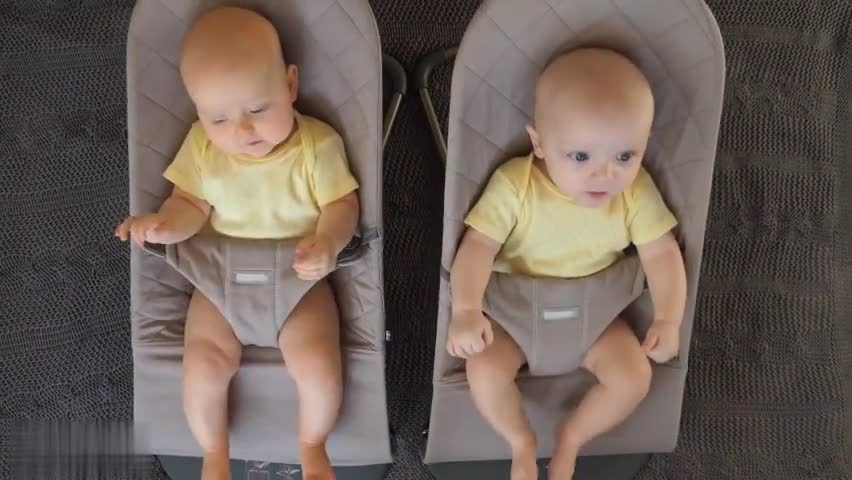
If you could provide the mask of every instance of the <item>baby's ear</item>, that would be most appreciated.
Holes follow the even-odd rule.
[[[526,128],[528,134],[532,145],[534,154],[540,158],[544,158],[544,152],[540,142],[540,138],[538,133],[532,125],[527,125]]]
[[[287,86],[291,97],[291,101],[295,102],[298,96],[299,82],[299,75],[298,68],[295,64],[287,65],[285,74]]]

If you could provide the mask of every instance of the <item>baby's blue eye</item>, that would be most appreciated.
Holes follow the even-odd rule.
[[[584,162],[589,160],[589,154],[585,152],[576,152],[571,155],[575,161],[580,162]]]
[[[633,158],[634,154],[631,152],[624,152],[620,154],[617,157],[620,162],[628,162]]]

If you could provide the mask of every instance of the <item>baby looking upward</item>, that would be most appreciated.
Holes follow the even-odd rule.
[[[631,414],[648,392],[652,374],[648,358],[664,364],[676,355],[687,290],[684,263],[672,230],[676,223],[650,176],[641,166],[654,116],[654,101],[650,86],[640,70],[625,57],[610,50],[584,48],[559,56],[547,67],[537,82],[534,125],[527,127],[533,148],[531,154],[509,160],[498,168],[466,219],[467,229],[451,270],[452,313],[447,346],[450,354],[467,360],[466,369],[473,399],[481,415],[513,449],[512,480],[536,480],[537,439],[525,415],[515,377],[527,360],[515,340],[493,319],[482,313],[483,297],[492,271],[546,277],[579,278],[601,271],[623,258],[624,249],[634,243],[647,277],[656,318],[642,345],[623,319],[616,317],[586,353],[581,365],[599,380],[588,392],[574,412],[556,429],[557,440],[549,474],[552,480],[572,479],[578,451],[591,439],[615,427]]]

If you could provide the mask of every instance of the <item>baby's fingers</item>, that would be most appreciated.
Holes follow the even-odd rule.
[[[456,358],[462,359],[466,360],[469,356],[463,347],[461,343],[457,343],[453,344],[453,349],[455,353]]]
[[[303,262],[295,264],[293,268],[299,276],[301,278],[305,280],[317,280],[321,278],[324,274],[324,270],[321,265],[314,263]]]
[[[675,336],[666,339],[662,349],[666,357],[664,361],[666,362],[670,360],[675,357],[678,353],[679,347],[679,339]]]
[[[676,346],[668,339],[661,336],[656,346],[648,355],[649,357],[657,363],[662,364],[667,362],[673,358],[676,354]]]
[[[304,258],[297,256],[296,258],[295,256],[292,266],[293,270],[297,272],[297,273],[300,272],[304,271],[307,267],[306,267]]]
[[[144,247],[147,235],[146,236],[147,231],[146,227],[143,222],[138,222],[134,222],[130,227],[130,234],[131,238],[140,248]]]
[[[657,347],[660,339],[658,334],[653,327],[647,332],[645,340],[642,346],[643,350],[646,355],[650,355]]]
[[[294,258],[293,265],[294,269],[303,269],[312,268],[316,266],[317,262],[317,257],[309,251],[303,252],[297,252]]]
[[[463,349],[459,343],[450,341],[449,344],[449,349],[451,353],[454,357],[462,359],[466,359],[466,355]]]
[[[308,261],[298,261],[294,263],[293,268],[297,273],[306,275],[319,273],[320,269],[319,266],[315,264]]]
[[[122,241],[128,241],[128,236],[130,229],[131,218],[129,218],[124,221],[116,228],[115,235],[117,237]]]
[[[147,229],[145,233],[146,237],[146,241],[150,243],[166,243],[165,241],[169,235],[162,223],[159,223]]]
[[[494,335],[492,326],[490,322],[487,322],[484,328],[482,336],[486,347],[492,344],[494,340]]]
[[[308,266],[307,267],[304,263],[300,263],[298,262],[293,264],[293,269],[296,273],[301,275],[309,273],[312,269]]]
[[[322,276],[318,273],[314,272],[310,272],[300,273],[297,272],[297,276],[302,280],[309,281],[319,280]]]
[[[674,355],[662,349],[657,349],[652,352],[649,356],[653,361],[659,364],[663,364],[667,362],[672,359]]]
[[[483,338],[479,337],[472,342],[471,347],[471,354],[473,355],[481,353],[485,348],[485,342]]]

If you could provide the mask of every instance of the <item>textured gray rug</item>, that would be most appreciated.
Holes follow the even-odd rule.
[[[852,3],[846,0],[710,0],[727,42],[729,78],[680,446],[674,454],[655,457],[639,479],[849,479],[850,442],[849,401],[852,390],[852,207],[852,108],[848,88],[852,83]],[[117,220],[127,212],[127,169],[125,135],[124,44],[132,0],[0,0],[0,253],[0,478],[12,478],[9,454],[18,423],[68,420],[128,421],[132,413],[132,361],[129,339],[128,251],[109,236]],[[429,479],[419,460],[420,432],[428,420],[439,258],[443,176],[419,102],[413,95],[405,101],[394,136],[388,145],[385,174],[387,312],[394,339],[388,358],[390,416],[397,435],[398,460],[390,479]],[[478,3],[473,0],[373,0],[385,50],[410,67],[423,53],[457,43]],[[437,110],[446,116],[450,68],[442,68],[433,76]],[[165,478],[149,457],[126,464],[127,478]],[[80,474],[52,478],[96,478],[85,465],[71,465]]]

